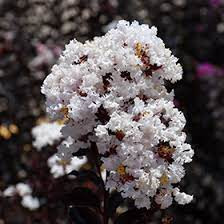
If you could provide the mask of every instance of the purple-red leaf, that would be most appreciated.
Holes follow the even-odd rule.
[[[83,206],[100,208],[100,200],[97,196],[97,195],[93,193],[90,189],[86,188],[84,188],[78,187],[80,188],[75,188],[73,191],[68,193],[63,196],[62,200],[68,205],[79,206],[83,207]]]
[[[69,216],[71,223],[72,224],[102,224],[102,218],[99,213],[95,210],[91,208],[87,207],[79,207],[71,206],[69,209]]]

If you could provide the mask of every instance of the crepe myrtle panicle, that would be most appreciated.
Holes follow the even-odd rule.
[[[186,122],[183,114],[174,105],[173,101],[174,95],[173,91],[169,92],[164,85],[166,80],[173,83],[182,78],[182,68],[178,61],[165,46],[163,42],[157,35],[157,28],[146,25],[141,25],[137,22],[130,23],[124,20],[119,21],[115,29],[111,29],[105,36],[95,38],[91,41],[87,41],[83,44],[74,39],[65,47],[58,64],[53,66],[52,71],[46,78],[42,87],[42,92],[46,97],[47,110],[54,119],[67,118],[66,122],[61,131],[64,138],[70,138],[69,142],[62,142],[58,150],[58,156],[64,159],[68,159],[81,148],[91,149],[91,143],[95,143],[104,166],[108,173],[106,184],[106,189],[119,191],[124,198],[132,198],[137,208],[150,208],[153,199],[162,209],[169,207],[174,200],[180,204],[189,203],[194,197],[180,192],[176,185],[185,176],[184,164],[191,162],[194,153],[189,144],[185,143],[186,136],[183,130]]]

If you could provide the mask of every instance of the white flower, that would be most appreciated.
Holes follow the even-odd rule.
[[[105,156],[101,159],[106,170],[110,173],[106,181],[106,187],[111,190],[115,189],[120,192],[124,198],[128,197],[135,200],[135,205],[139,208],[143,207],[150,208],[152,198],[156,198],[156,202],[164,209],[173,203],[172,184],[180,182],[185,174],[183,164],[191,162],[194,152],[189,144],[185,143],[186,135],[183,131],[186,121],[183,114],[175,107],[173,101],[174,95],[173,91],[168,92],[165,86],[165,80],[175,82],[182,78],[182,69],[177,58],[172,55],[170,50],[166,48],[163,42],[157,35],[157,31],[155,27],[150,28],[146,25],[140,25],[136,21],[130,24],[126,21],[119,21],[115,29],[110,30],[105,36],[97,37],[92,41],[88,41],[83,44],[73,39],[66,47],[60,58],[59,63],[53,66],[51,73],[46,78],[42,87],[42,91],[46,96],[47,110],[54,119],[66,117],[67,121],[61,131],[64,138],[70,138],[70,144],[62,143],[58,148],[58,156],[63,159],[68,160],[72,158],[72,154],[80,149],[89,149],[95,142],[100,154]],[[51,165],[55,171],[50,171],[56,175],[62,175],[67,172],[55,165]]]
[[[50,171],[54,177],[55,178],[57,178],[64,175],[69,173],[74,170],[78,170],[87,162],[87,158],[84,156],[81,158],[74,157],[70,160],[68,161],[62,160],[55,154],[49,158],[47,163],[50,168]]]
[[[3,196],[6,197],[11,197],[15,195],[16,194],[16,190],[15,186],[10,186],[6,188],[3,192]]]
[[[32,193],[32,191],[31,187],[27,184],[22,183],[18,183],[16,186],[16,190],[18,194],[22,197],[25,195],[28,195]]]
[[[38,151],[40,150],[44,147],[48,145],[53,145],[55,141],[60,140],[60,139],[62,136],[60,130],[64,126],[56,122],[52,122],[54,123],[43,123],[37,126],[35,126],[32,130],[32,134],[34,139],[33,145]]]
[[[29,209],[33,211],[34,210],[38,209],[40,207],[40,203],[38,198],[32,196],[32,191],[31,187],[27,184],[23,183],[19,183],[14,186],[10,186],[4,190],[3,195],[5,197],[14,197],[12,196],[18,195],[22,198],[21,202],[22,206]]]
[[[173,199],[171,193],[168,189],[161,189],[159,193],[160,194],[157,194],[155,199],[156,203],[161,205],[161,209],[165,209],[169,207],[172,203]]]
[[[191,195],[189,195],[183,192],[180,192],[179,188],[174,188],[173,191],[174,198],[177,203],[182,205],[190,203],[193,199],[193,196]]]
[[[25,195],[22,199],[21,203],[23,207],[27,208],[32,211],[38,209],[40,207],[40,203],[38,198],[34,197],[33,197],[30,195]]]

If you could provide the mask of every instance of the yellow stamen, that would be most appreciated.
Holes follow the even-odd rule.
[[[168,176],[165,174],[163,174],[160,179],[160,183],[163,185],[164,185],[168,184],[169,180]]]
[[[64,116],[65,119],[68,119],[69,118],[68,114],[69,110],[68,108],[64,106],[64,107],[61,108],[60,111]]]
[[[143,111],[143,115],[144,117],[149,115],[149,112],[145,111],[144,113]]]
[[[68,118],[66,116],[65,118],[57,120],[56,122],[60,125],[61,125],[65,124],[68,120]]]
[[[118,174],[122,176],[124,176],[126,174],[125,167],[123,165],[119,165],[117,169]]]
[[[142,44],[141,43],[137,43],[135,47],[136,55],[139,57],[143,56],[142,55]]]
[[[69,160],[65,160],[61,159],[57,161],[58,164],[64,167],[70,164],[70,161]]]

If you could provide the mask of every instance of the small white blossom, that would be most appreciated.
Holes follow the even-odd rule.
[[[165,209],[169,207],[172,203],[173,199],[171,193],[168,189],[161,189],[159,193],[158,195],[157,193],[155,200],[157,204],[161,205],[161,209]]]
[[[31,187],[27,184],[23,183],[19,183],[14,186],[10,186],[3,191],[3,196],[6,197],[12,197],[16,195],[20,196],[22,198],[21,203],[23,207],[27,208],[32,211],[37,209],[40,207],[40,203],[38,198],[32,196],[32,191]]]
[[[74,170],[79,170],[87,161],[86,155],[81,158],[74,157],[72,158],[68,161],[60,159],[55,153],[54,155],[49,158],[47,163],[50,168],[50,171],[54,178],[57,178],[64,175],[69,173]]]
[[[16,187],[14,186],[10,186],[6,188],[3,192],[3,196],[6,197],[11,197],[15,195],[16,193]]]
[[[39,125],[34,127],[32,130],[32,135],[34,139],[33,146],[39,151],[44,147],[48,145],[53,145],[55,141],[60,140],[61,137],[62,139],[61,129],[63,126],[63,125],[56,122],[52,122],[54,123],[43,123]]]
[[[22,183],[18,183],[16,186],[16,190],[18,194],[22,197],[25,195],[28,195],[32,193],[32,191],[31,187],[27,184]]]
[[[190,203],[193,199],[193,196],[191,195],[189,195],[183,192],[180,192],[179,188],[174,188],[173,191],[174,198],[177,203],[182,205]]]
[[[34,197],[33,197],[30,195],[25,195],[22,199],[21,203],[23,207],[27,208],[32,211],[38,209],[40,207],[40,203],[38,198]]]

